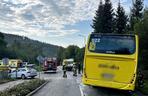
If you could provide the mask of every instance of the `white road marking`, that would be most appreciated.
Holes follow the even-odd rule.
[[[85,96],[82,89],[80,85],[79,86],[80,91],[81,95],[81,96]]]

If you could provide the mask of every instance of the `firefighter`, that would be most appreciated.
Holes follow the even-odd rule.
[[[76,63],[74,63],[73,68],[73,76],[77,76],[77,67]]]
[[[66,69],[66,64],[64,64],[63,67],[63,77],[66,78],[67,78]]]
[[[81,64],[82,63],[78,62],[78,74],[81,74]]]

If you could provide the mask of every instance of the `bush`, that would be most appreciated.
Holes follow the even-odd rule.
[[[145,80],[145,83],[143,88],[139,88],[139,89],[143,94],[148,95],[148,80]]]
[[[36,89],[37,88],[45,82],[45,80],[35,79],[33,80],[24,82],[24,83],[19,84],[15,86],[10,89],[7,89],[2,92],[0,92],[0,96],[25,96],[29,93]]]

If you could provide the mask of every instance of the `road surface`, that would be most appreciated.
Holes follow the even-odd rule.
[[[67,73],[68,78],[67,76],[67,78],[63,78],[62,76],[62,72],[61,68],[58,68],[58,69],[57,73],[48,73],[44,74],[42,73],[40,77],[40,78],[44,79],[49,80],[49,83],[40,90],[35,94],[33,95],[36,96],[81,96],[81,93],[79,87],[79,83],[77,83],[77,78],[72,76],[72,73],[70,72]]]
[[[130,94],[128,92],[111,89],[98,87],[87,86],[82,84],[81,81],[81,75],[76,76],[78,77],[73,77],[73,76],[72,72],[67,72],[68,77],[67,78],[63,78],[62,75],[62,71],[60,66],[58,69],[58,72],[56,73],[41,74],[40,78],[45,79],[51,81],[48,84],[43,87],[43,88],[33,95],[34,96],[130,96]],[[136,94],[136,96],[142,96],[140,93],[140,95]]]

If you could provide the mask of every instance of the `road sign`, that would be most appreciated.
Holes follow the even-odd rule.
[[[9,59],[7,58],[3,58],[2,61],[4,65],[8,65],[9,63]]]
[[[40,54],[39,57],[38,55],[36,59],[39,60],[37,61],[41,63],[45,60],[44,59]]]

